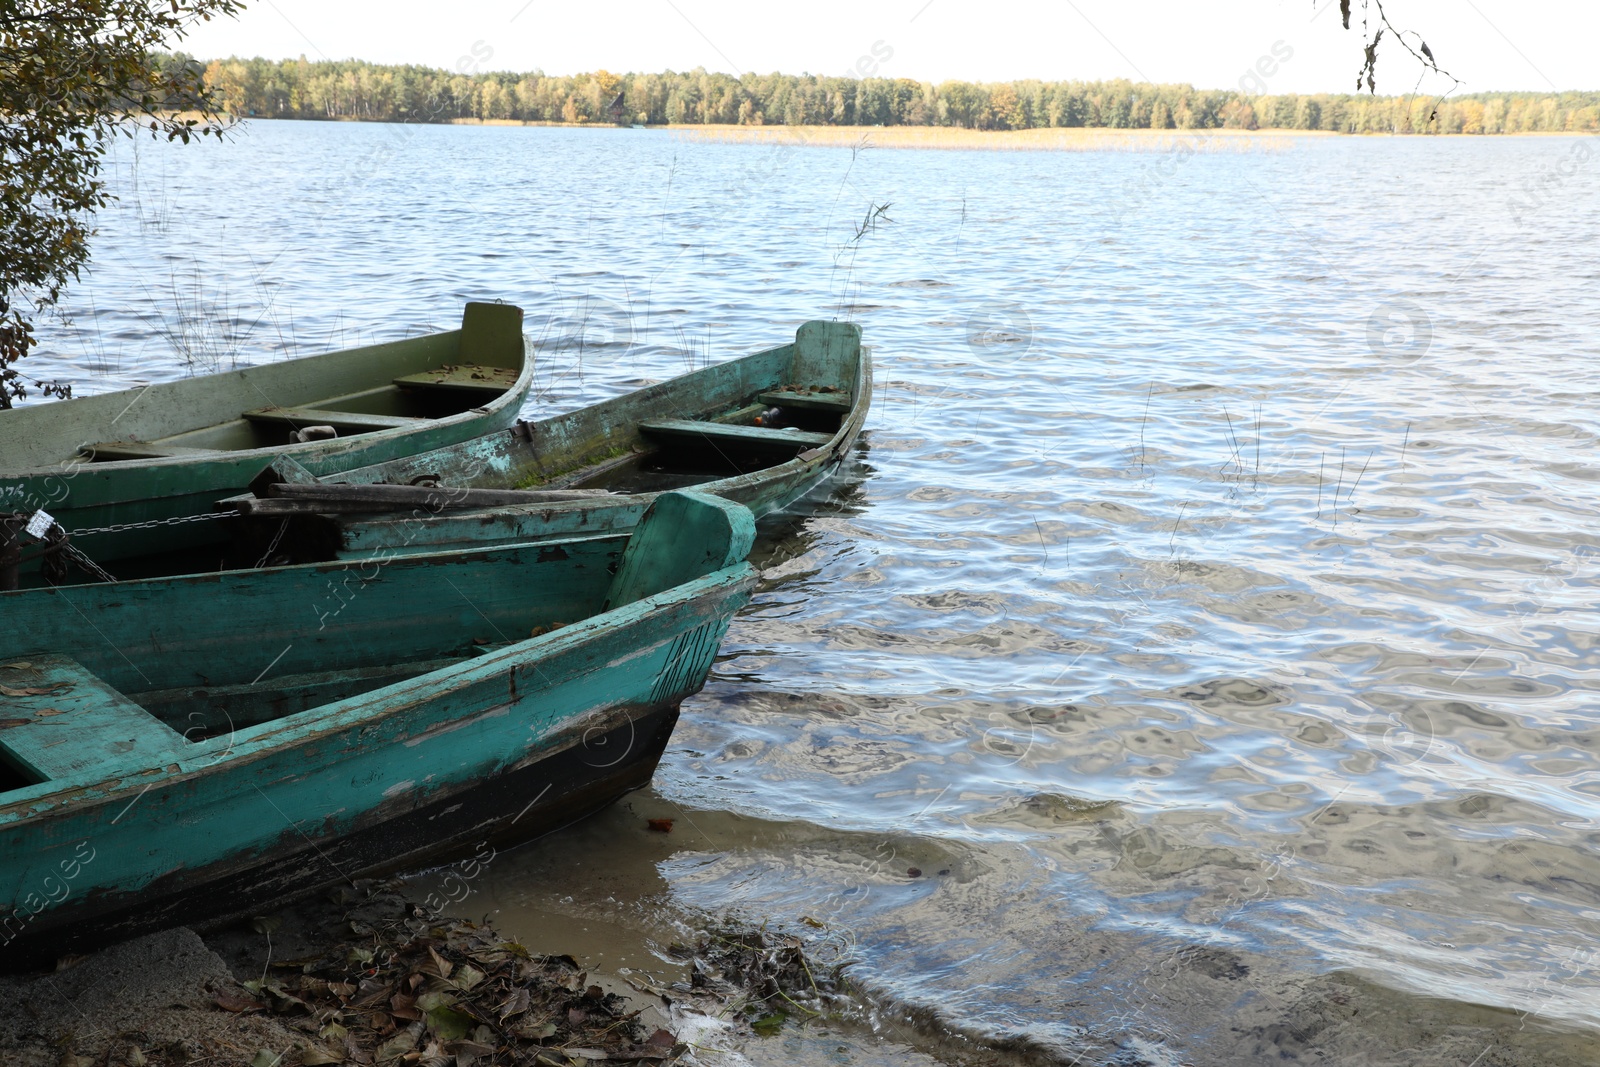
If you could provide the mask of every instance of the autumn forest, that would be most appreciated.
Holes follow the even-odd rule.
[[[1446,97],[1353,94],[1271,95],[1268,78],[1249,71],[1232,90],[1114,81],[921,82],[904,78],[768,74],[737,77],[703,70],[618,75],[604,70],[568,76],[478,70],[488,55],[464,56],[455,70],[342,61],[231,59],[209,62],[204,79],[232,114],[251,117],[396,122],[513,121],[580,124],[679,124],[893,126],[936,126],[991,130],[1067,127],[1183,129],[1278,129],[1358,133],[1479,134],[1600,131],[1600,92],[1492,93]],[[187,56],[172,56],[168,63],[195,62]],[[869,69],[877,70],[878,60],[863,56]]]

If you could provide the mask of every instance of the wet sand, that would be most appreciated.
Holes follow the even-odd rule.
[[[882,855],[881,840],[862,838],[851,851],[840,850],[850,835],[802,822],[773,822],[729,812],[696,809],[646,787],[579,825],[500,856],[460,909],[547,951],[570,952],[625,981],[666,986],[684,974],[662,951],[723,919],[804,932],[813,958],[825,963],[849,959],[858,999],[826,1021],[793,1021],[774,1037],[729,1043],[746,1063],[1112,1064],[1121,1067],[1297,1062],[1372,1067],[1589,1067],[1600,1062],[1600,1041],[1590,1034],[1549,1027],[1536,1016],[1403,991],[1352,971],[1312,972],[1284,957],[1217,940],[1186,942],[1137,932],[1107,915],[1098,920],[1068,916],[1058,902],[996,884],[992,874],[1023,862],[1020,854],[896,838],[898,865],[881,879],[895,891],[922,894],[891,918],[804,908],[804,888],[787,900],[742,899],[719,882],[719,868],[757,869],[770,881],[786,870],[798,886],[819,881],[823,864],[848,866],[863,856]],[[901,978],[974,936],[1006,913],[1005,925],[1031,937],[1056,963],[1049,976],[1029,968],[1025,943],[984,948],[962,967],[973,987],[1010,982],[1015,996],[1055,1022],[1009,1028],[998,1018],[979,1030],[962,1021],[966,1006],[945,994],[910,1005],[871,978],[876,973]],[[1203,867],[1192,874],[1222,891],[1231,872]],[[1069,825],[1089,829],[1115,812],[1075,812]],[[437,890],[447,876],[434,871],[414,878],[419,889]],[[648,820],[672,818],[671,833],[651,832]],[[696,897],[697,876],[723,899]]]

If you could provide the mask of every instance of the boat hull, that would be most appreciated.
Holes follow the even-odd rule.
[[[46,511],[71,535],[74,546],[104,567],[125,559],[227,544],[230,521],[212,513],[217,500],[241,492],[260,471],[280,456],[289,456],[315,474],[328,475],[464,442],[514,424],[532,381],[533,365],[521,336],[521,310],[510,305],[469,305],[462,329],[398,342],[153,385],[56,404],[40,404],[4,413],[6,439],[0,446],[0,513]],[[243,447],[265,432],[242,415],[249,408],[293,413],[344,391],[346,417],[360,418],[360,410],[402,392],[391,381],[412,371],[475,360],[515,373],[505,388],[470,407],[437,417],[405,419],[406,425],[340,435],[332,439]],[[173,454],[133,459],[96,459],[95,444],[113,437],[136,438]],[[297,422],[287,415],[270,423],[270,432],[284,442]],[[77,532],[142,522],[161,525],[99,534]],[[24,585],[37,580],[35,563],[24,577]],[[205,447],[173,445],[191,439]],[[437,398],[407,399],[424,406]]]
[[[801,376],[850,396],[850,404],[825,442],[770,463],[754,459],[749,469],[693,480],[693,490],[741,503],[758,516],[780,511],[822,486],[849,461],[869,413],[873,379],[872,356],[855,331],[837,351],[807,351],[800,342],[703,369],[599,404],[443,449],[344,472],[324,482],[407,485],[423,482],[456,489],[539,489],[605,485],[607,458],[645,450],[639,424],[667,415],[738,410],[760,396]],[[433,506],[383,514],[331,514],[301,518],[280,543],[303,558],[362,558],[379,553],[410,553],[502,541],[530,541],[627,529],[661,492],[680,487],[670,474],[641,477],[619,489],[632,499],[626,508],[582,500],[464,509]],[[254,542],[266,546],[279,532],[280,516],[265,514],[250,520]]]
[[[245,864],[228,863],[167,876],[134,893],[74,893],[36,916],[0,919],[0,943],[0,971],[48,967],[62,955],[91,952],[111,943],[177,925],[207,928],[260,915],[297,898],[369,877],[470,856],[491,858],[503,849],[538,837],[582,819],[650,781],[678,719],[677,707],[656,707],[629,713],[619,723],[575,722],[554,739],[540,759],[433,800],[404,815],[375,822],[309,848],[278,850]],[[88,864],[76,860],[87,878],[98,856],[89,839]]]
[[[734,613],[748,601],[757,577],[747,561],[755,524],[748,510],[713,496],[666,493],[628,534],[409,557],[0,593],[0,967],[176,922],[208,922],[256,911],[320,885],[542,832],[580,817],[650,779],[683,699],[701,689]]]

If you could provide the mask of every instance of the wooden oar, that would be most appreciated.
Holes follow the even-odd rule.
[[[241,514],[262,516],[325,513],[354,513],[416,509],[436,511],[566,502],[613,496],[609,491],[596,489],[544,490],[461,489],[448,487],[331,483],[301,484],[276,483],[265,487],[266,498],[237,497],[227,502]]]

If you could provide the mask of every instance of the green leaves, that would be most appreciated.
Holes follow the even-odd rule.
[[[99,175],[102,159],[112,137],[146,124],[152,135],[187,140],[194,134],[221,133],[224,126],[197,63],[156,53],[181,39],[197,20],[239,11],[239,0],[8,0],[0,5],[0,156],[0,356],[0,410],[26,395],[30,384],[46,395],[70,396],[70,384],[38,382],[9,366],[26,355],[34,343],[31,316],[56,303],[88,258],[93,212],[111,200]],[[201,120],[179,116],[180,110],[198,113]]]

